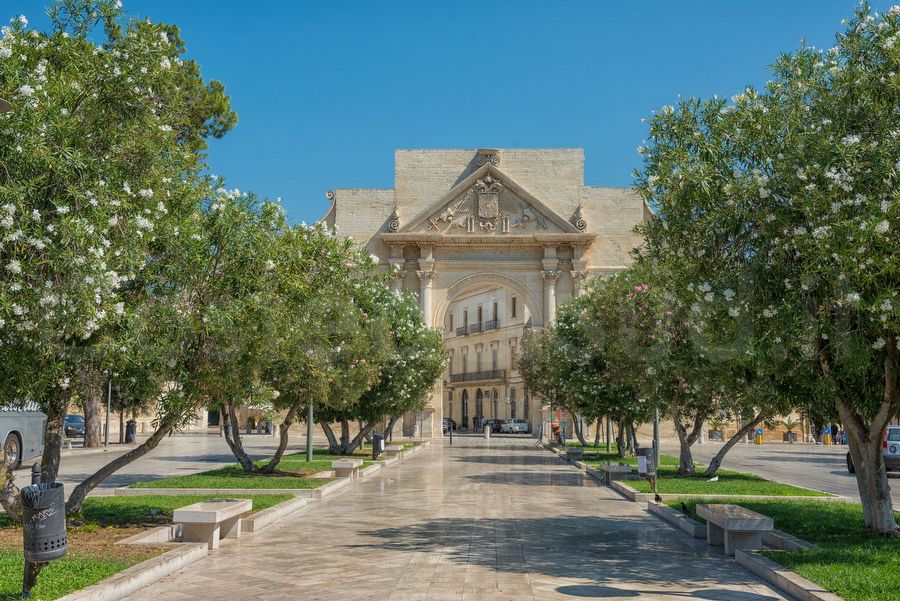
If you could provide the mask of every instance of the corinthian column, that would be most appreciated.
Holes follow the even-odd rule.
[[[423,315],[424,322],[427,327],[432,327],[432,282],[435,272],[432,270],[417,270],[417,274],[420,280],[420,305]]]
[[[573,283],[573,296],[577,297],[581,296],[583,284],[587,276],[587,272],[580,270],[574,270],[570,272]]]
[[[555,321],[556,311],[556,285],[559,273],[556,269],[551,271],[543,271],[545,298],[545,327]]]

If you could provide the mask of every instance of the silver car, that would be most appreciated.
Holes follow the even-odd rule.
[[[883,455],[885,463],[886,471],[900,471],[900,426],[888,426],[883,437]],[[846,459],[848,470],[851,474],[855,473],[855,469],[851,455],[848,451]]]
[[[5,408],[0,408],[0,441],[3,445],[7,461],[14,470],[21,465],[22,461],[39,455],[43,452],[44,431],[46,426],[46,415],[36,411],[9,410]]]
[[[503,433],[528,433],[528,423],[523,419],[509,419],[501,425],[500,430]]]

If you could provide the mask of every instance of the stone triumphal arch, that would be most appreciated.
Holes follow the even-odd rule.
[[[441,436],[441,417],[451,417],[460,428],[470,428],[481,419],[520,417],[536,427],[542,418],[541,400],[529,394],[515,365],[522,337],[528,328],[542,328],[554,320],[558,305],[579,294],[586,277],[623,270],[629,260],[629,251],[640,242],[632,228],[650,215],[641,198],[631,189],[584,186],[583,149],[480,149],[476,150],[398,150],[395,154],[395,184],[393,189],[338,189],[327,194],[333,202],[323,220],[342,235],[354,237],[392,271],[394,288],[417,292],[427,325],[443,331],[449,366],[425,410],[403,420],[406,430],[418,426],[423,436]]]

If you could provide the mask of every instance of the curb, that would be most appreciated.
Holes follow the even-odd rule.
[[[736,563],[761,578],[800,601],[844,601],[842,597],[824,589],[820,586],[786,568],[780,564],[753,551],[736,550],[735,557]]]
[[[668,523],[696,539],[706,539],[707,535],[707,529],[705,525],[665,505],[660,505],[653,502],[647,502],[647,508],[648,512],[659,517]]]
[[[208,555],[207,545],[203,543],[177,543],[177,548],[135,565],[96,584],[62,597],[59,601],[110,601],[122,598],[173,573],[182,569]]]

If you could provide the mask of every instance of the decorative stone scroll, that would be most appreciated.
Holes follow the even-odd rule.
[[[395,232],[399,230],[400,226],[400,223],[398,211],[398,207],[395,205],[392,212],[388,222],[388,226],[390,230]]]
[[[479,149],[475,161],[476,165],[479,167],[489,163],[495,166],[500,163],[499,151],[496,149]]]
[[[573,224],[579,231],[583,231],[586,229],[587,225],[585,218],[584,218],[582,205],[579,204],[575,212],[573,219]]]

